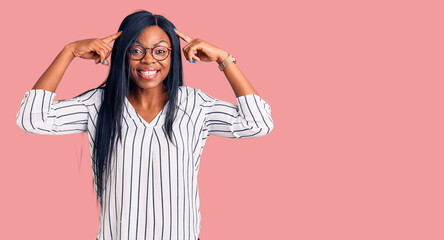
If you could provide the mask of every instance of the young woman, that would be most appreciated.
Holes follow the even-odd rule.
[[[24,131],[40,134],[67,134],[87,132],[89,137],[95,187],[101,208],[99,229],[97,239],[164,239],[197,240],[200,229],[200,216],[197,180],[200,158],[206,140],[209,135],[237,138],[258,137],[268,134],[273,128],[269,105],[261,98],[238,68],[233,57],[225,51],[199,39],[194,39],[176,30],[173,24],[162,16],[145,11],[138,11],[127,16],[120,25],[118,32],[102,39],[89,39],[77,41],[66,45],[30,91],[26,92],[17,116],[17,123]],[[187,43],[183,50],[186,59],[192,63],[216,61],[231,85],[237,98],[238,106],[214,98],[198,90],[182,85],[182,71],[180,38]],[[76,56],[110,66],[109,75],[103,84],[72,99],[60,101],[53,101],[56,89],[69,64]],[[113,49],[107,44],[114,40]],[[107,60],[111,54],[111,63]]]

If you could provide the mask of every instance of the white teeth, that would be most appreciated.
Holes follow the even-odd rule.
[[[138,71],[141,73],[145,75],[152,75],[156,74],[157,71]]]

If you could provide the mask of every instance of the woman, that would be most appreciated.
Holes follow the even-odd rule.
[[[30,91],[26,92],[17,117],[17,125],[27,132],[42,134],[68,134],[82,132],[88,132],[97,198],[101,206],[99,229],[97,239],[198,239],[200,227],[200,216],[197,180],[200,157],[206,140],[209,135],[237,138],[258,137],[269,133],[273,127],[269,106],[257,93],[236,65],[234,58],[225,51],[199,39],[194,39],[176,30],[172,23],[160,15],[154,15],[146,11],[138,11],[127,16],[120,25],[118,32],[105,38],[80,40],[66,45]],[[180,38],[187,43],[183,50],[186,59],[191,63],[216,61],[234,90],[239,106],[218,100],[198,90],[182,85],[182,71]],[[76,57],[93,60],[97,63],[109,65],[108,58],[111,54],[109,75],[103,84],[72,99],[60,101],[53,101],[58,84],[71,61]],[[107,44],[114,40],[113,49]]]

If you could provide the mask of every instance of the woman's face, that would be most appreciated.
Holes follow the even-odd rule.
[[[138,87],[142,89],[149,89],[158,88],[163,89],[163,81],[167,76],[169,72],[171,59],[171,55],[170,53],[166,59],[159,61],[154,59],[150,49],[156,46],[162,46],[171,48],[171,43],[167,34],[158,26],[149,26],[143,30],[136,43],[135,46],[139,45],[145,48],[151,48],[146,50],[145,56],[140,60],[130,59],[130,73],[131,79],[135,84]]]

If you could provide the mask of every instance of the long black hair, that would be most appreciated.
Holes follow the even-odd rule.
[[[156,25],[162,29],[169,37],[172,49],[171,54],[170,69],[166,78],[163,82],[167,89],[168,105],[166,108],[166,118],[164,128],[171,142],[172,140],[172,127],[177,109],[177,101],[178,87],[183,85],[180,41],[174,30],[175,26],[163,16],[153,14],[144,10],[140,10],[127,16],[122,22],[118,30],[123,32],[114,42],[111,57],[111,63],[108,77],[99,87],[103,88],[102,103],[98,115],[92,157],[92,165],[98,202],[102,205],[102,193],[104,192],[107,180],[110,175],[112,154],[117,145],[117,142],[122,140],[121,132],[122,126],[122,115],[125,99],[130,89],[130,72],[126,69],[129,69],[130,59],[127,50],[133,48],[134,44],[144,29],[149,26]]]

